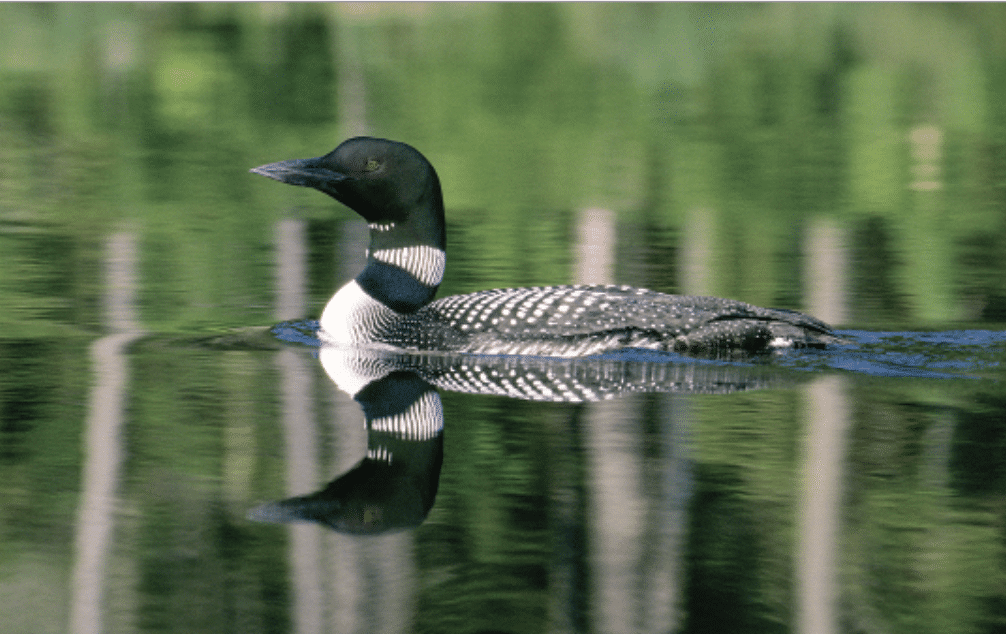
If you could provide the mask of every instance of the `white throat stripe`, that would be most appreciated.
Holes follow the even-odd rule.
[[[438,286],[442,280],[445,268],[446,258],[444,251],[425,245],[420,245],[400,248],[379,250],[372,253],[373,258],[384,263],[396,266],[406,271],[426,286]]]
[[[392,434],[401,439],[412,441],[424,441],[434,437],[443,429],[443,413],[441,399],[435,391],[428,391],[413,403],[404,412],[390,416],[372,419],[368,423],[370,430]]]

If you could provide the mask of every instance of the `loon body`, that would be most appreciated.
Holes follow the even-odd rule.
[[[370,237],[366,268],[332,297],[320,318],[321,338],[328,343],[353,346],[383,346],[403,350],[572,357],[591,355],[628,347],[715,355],[730,351],[757,352],[779,347],[822,347],[839,341],[824,322],[795,311],[763,308],[729,299],[672,295],[632,287],[579,285],[488,290],[434,300],[446,264],[444,208],[440,184],[434,168],[417,150],[400,142],[358,136],[344,142],[328,154],[317,158],[289,160],[257,167],[251,171],[288,184],[316,188],[354,210],[369,223]]]

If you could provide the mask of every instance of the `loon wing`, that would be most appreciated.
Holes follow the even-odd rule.
[[[823,346],[836,341],[827,325],[809,316],[793,311],[757,307],[740,301],[709,297],[679,296],[625,286],[557,286],[490,290],[440,299],[417,312],[414,331],[423,323],[444,325],[423,335],[436,338],[435,344],[444,348],[491,354],[534,354],[554,356],[577,356],[628,347],[684,351],[698,351],[737,348],[748,351],[757,351],[776,345]]]

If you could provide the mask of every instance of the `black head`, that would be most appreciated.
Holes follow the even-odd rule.
[[[404,143],[369,137],[356,137],[345,141],[329,153],[321,157],[283,161],[254,168],[250,171],[288,184],[318,189],[354,210],[370,223],[385,225],[394,222],[397,230],[408,234],[417,243],[444,248],[444,215],[442,193],[437,175],[433,167],[419,151]]]

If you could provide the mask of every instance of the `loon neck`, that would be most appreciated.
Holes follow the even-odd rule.
[[[443,277],[446,261],[442,237],[437,245],[428,244],[426,240],[418,239],[405,227],[400,227],[392,223],[370,223],[371,242],[367,252],[367,267],[357,276],[356,281],[367,294],[399,313],[411,313],[432,301]]]

